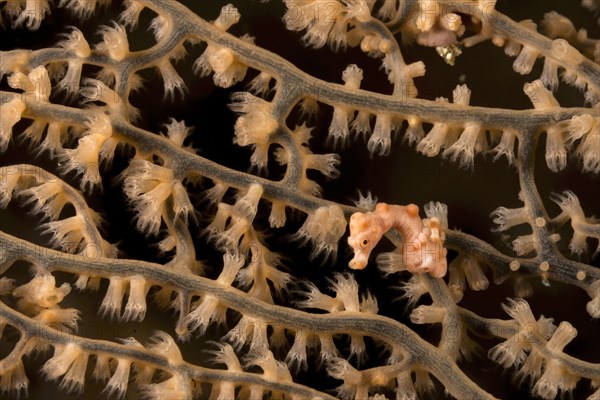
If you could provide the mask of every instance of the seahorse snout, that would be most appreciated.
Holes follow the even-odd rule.
[[[368,256],[358,253],[360,254],[355,254],[354,258],[348,264],[350,268],[356,270],[360,270],[365,268],[368,262]]]

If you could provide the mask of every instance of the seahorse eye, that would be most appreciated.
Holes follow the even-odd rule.
[[[367,245],[368,244],[368,240],[367,239],[363,239],[362,244],[363,247]]]

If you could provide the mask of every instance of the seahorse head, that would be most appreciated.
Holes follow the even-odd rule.
[[[350,235],[348,238],[348,244],[354,251],[354,257],[349,263],[350,269],[364,269],[368,263],[368,260],[371,252],[381,238],[384,232],[379,216],[372,212],[363,213],[357,212],[352,215],[350,221]]]

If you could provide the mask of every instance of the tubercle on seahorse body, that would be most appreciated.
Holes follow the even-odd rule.
[[[374,211],[365,213],[359,212],[352,214],[350,221],[350,235],[347,242],[354,249],[354,257],[349,263],[349,267],[353,269],[364,269],[367,265],[369,256],[372,250],[387,231],[393,228],[398,230],[403,239],[402,248],[402,259],[407,270],[413,273],[429,273],[432,277],[441,278],[447,273],[446,249],[444,246],[445,234],[438,219],[434,217],[424,221],[419,216],[419,209],[417,205],[411,204],[405,206],[382,203],[378,203]]]

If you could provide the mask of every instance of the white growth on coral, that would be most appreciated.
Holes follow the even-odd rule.
[[[332,204],[332,206],[320,207],[308,216],[299,231],[296,233],[295,238],[301,241],[305,244],[310,241],[313,248],[310,258],[314,258],[322,254],[326,260],[332,258],[336,257],[339,240],[346,230],[346,221],[341,207]]]

